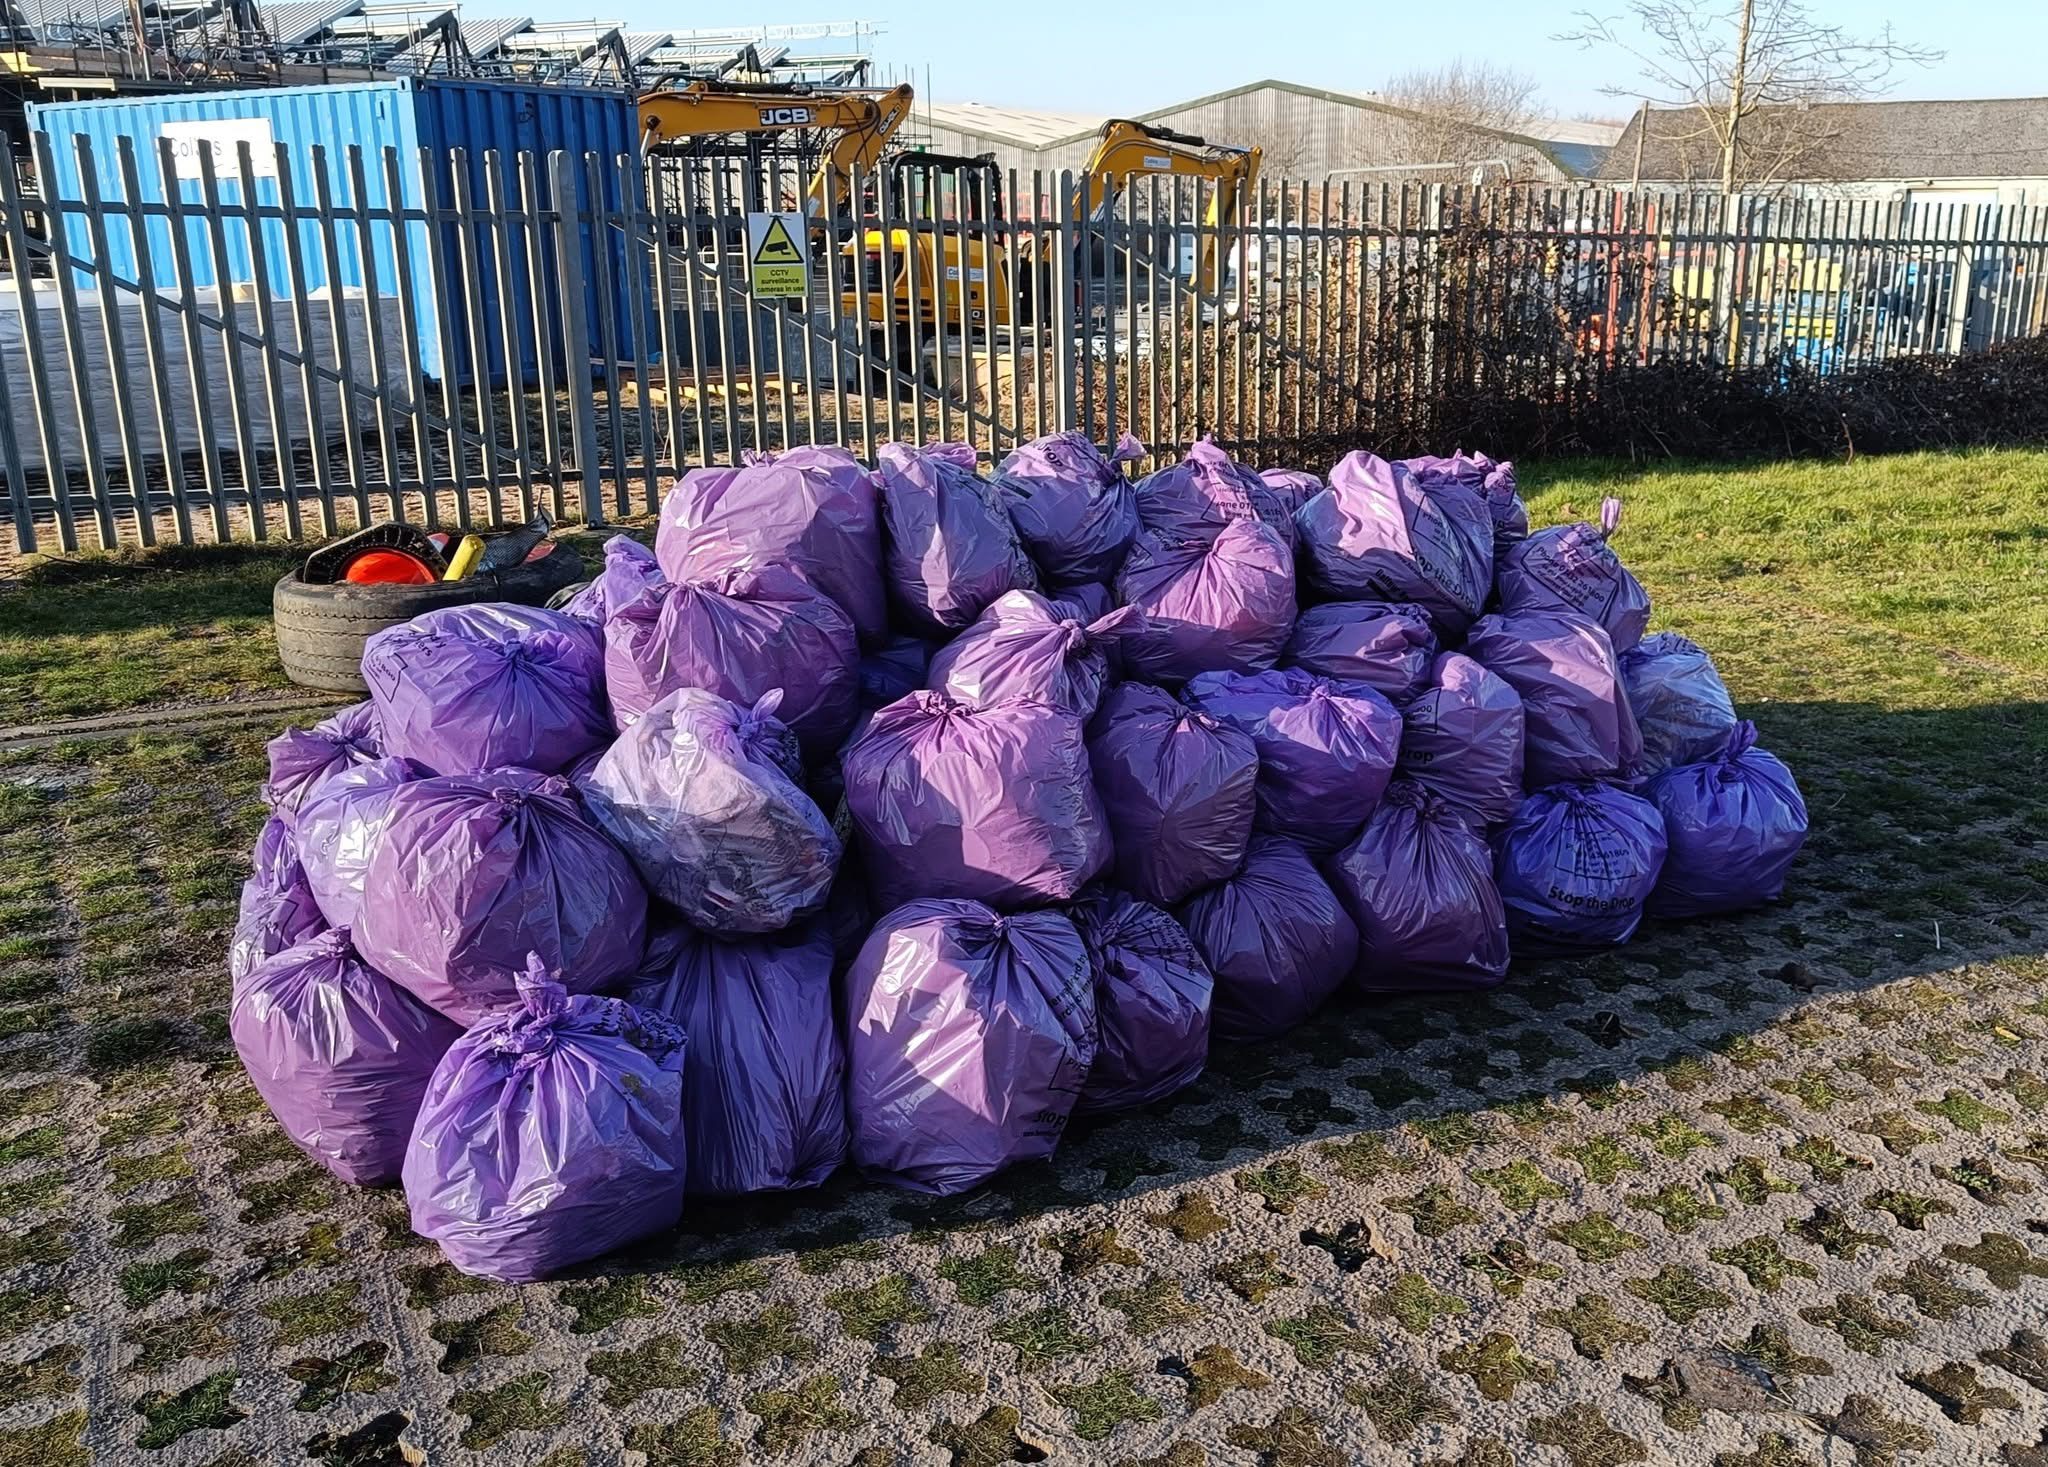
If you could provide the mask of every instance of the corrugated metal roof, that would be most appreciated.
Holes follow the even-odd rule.
[[[935,103],[917,108],[917,119],[929,127],[992,137],[1029,147],[1044,147],[1099,128],[1109,114],[1088,114],[1005,107],[972,102],[958,103]]]

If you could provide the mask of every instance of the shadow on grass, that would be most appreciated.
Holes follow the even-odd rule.
[[[1733,917],[1646,925],[1628,946],[1578,959],[1518,964],[1496,992],[1389,999],[1345,993],[1298,1031],[1260,1046],[1217,1046],[1203,1080],[1177,1097],[1131,1113],[1073,1123],[1053,1160],[1012,1169],[965,1196],[933,1200],[844,1172],[815,1192],[688,1205],[679,1230],[580,1272],[582,1279],[620,1277],[738,1263],[788,1251],[826,1264],[892,1236],[1023,1223],[1057,1209],[1148,1196],[1166,1214],[1182,1189],[1234,1172],[1217,1204],[1280,1213],[1408,1152],[1453,1159],[1493,1142],[1526,1156],[1549,1157],[1553,1126],[1613,1107],[1679,1109],[1688,1093],[1757,1063],[1759,1034],[1808,1003],[1951,968],[2040,955],[2048,946],[2048,829],[2035,820],[2048,779],[2048,703],[1902,713],[1848,702],[1761,705],[1763,740],[1795,768],[1812,810],[1812,834],[1781,904]],[[1898,1023],[1900,1015],[1875,1014],[1840,1022]],[[1272,1152],[1317,1143],[1274,1166]]]
[[[33,565],[12,584],[0,584],[0,636],[37,634],[87,636],[215,621],[224,618],[268,618],[271,585],[306,554],[306,543],[239,544],[193,547],[162,547],[152,551],[46,560]]]

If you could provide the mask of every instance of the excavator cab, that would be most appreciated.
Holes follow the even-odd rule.
[[[864,228],[841,247],[842,312],[850,319],[861,319],[863,303],[873,351],[909,370],[916,336],[941,339],[964,331],[974,340],[985,340],[991,331],[1029,319],[1028,303],[1037,293],[1010,279],[1005,240],[1004,178],[992,154],[967,155],[908,150],[883,158],[877,173],[880,196],[874,201],[887,226]],[[1020,258],[1019,269],[1028,285],[1039,272]]]
[[[955,218],[972,223],[1004,221],[1003,178],[993,153],[971,155],[905,150],[885,157],[880,168],[902,213],[934,220],[943,217],[949,201]]]
[[[1052,262],[1031,251],[1036,235],[1018,239],[1016,280],[1011,278],[1002,210],[1003,180],[992,156],[897,153],[880,165],[890,189],[888,218],[944,226],[916,229],[892,222],[885,230],[868,227],[842,248],[842,311],[848,319],[862,319],[861,278],[865,274],[865,317],[877,350],[903,361],[915,332],[966,332],[975,339],[1038,319],[1051,302]],[[1206,214],[1209,227],[1194,251],[1193,271],[1198,289],[1213,295],[1222,290],[1216,239],[1225,226],[1234,225],[1260,166],[1260,149],[1214,144],[1200,137],[1120,118],[1106,123],[1076,185],[1075,216],[1094,220],[1089,257],[1071,262],[1093,294],[1112,295],[1115,261],[1140,253],[1138,240],[1113,243],[1116,202],[1130,179],[1150,174],[1211,180],[1214,184]],[[1154,242],[1141,253],[1177,269],[1177,249]],[[942,267],[946,298],[941,321],[937,288]],[[1073,309],[1091,310],[1101,303],[1077,298]]]

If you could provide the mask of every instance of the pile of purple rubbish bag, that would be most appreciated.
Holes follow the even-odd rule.
[[[1158,1102],[1201,1074],[1211,1041],[1257,1042],[1296,1026],[1346,984],[1366,993],[1463,992],[1502,983],[1513,954],[1568,954],[1625,943],[1641,921],[1729,912],[1777,898],[1808,819],[1793,777],[1738,717],[1706,651],[1673,632],[1645,636],[1650,601],[1608,543],[1619,515],[1531,532],[1510,465],[1474,455],[1392,462],[1353,452],[1329,474],[1248,470],[1211,443],[1135,482],[1123,466],[1143,450],[1062,434],[1017,448],[986,477],[965,445],[885,446],[873,471],[839,449],[815,446],[687,474],[667,493],[653,551],[622,535],[607,544],[603,571],[559,611],[490,604],[437,610],[372,637],[361,663],[371,699],[270,744],[269,809],[231,947],[233,1040],[259,1091],[298,1146],[350,1183],[403,1183],[413,1225],[465,1273],[537,1279],[677,1223],[687,1199],[815,1187],[843,1164],[900,1187],[950,1195],[1055,1148],[1070,1117]]]

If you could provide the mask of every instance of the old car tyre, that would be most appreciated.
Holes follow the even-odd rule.
[[[299,685],[342,692],[367,692],[359,666],[364,643],[371,634],[430,610],[493,600],[542,606],[558,591],[583,579],[582,561],[570,547],[558,543],[550,554],[499,573],[481,573],[460,581],[413,585],[304,584],[293,571],[277,581],[273,595],[273,616],[280,661],[288,677]]]

